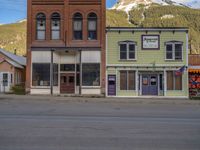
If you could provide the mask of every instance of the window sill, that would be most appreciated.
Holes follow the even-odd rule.
[[[41,42],[48,41],[45,39],[40,39],[42,40],[36,39],[34,40],[37,42]]]
[[[32,86],[31,89],[51,89],[51,86]],[[52,86],[55,87],[59,87],[57,86]]]
[[[63,41],[60,39],[50,39],[50,41],[57,41],[55,42],[59,41]]]
[[[167,90],[167,92],[183,92],[185,90]]]
[[[82,86],[82,88],[87,89],[92,89],[90,88],[97,89],[101,88],[101,86],[100,86]]]
[[[48,86],[32,86],[31,89],[50,89],[52,87]]]
[[[82,39],[72,39],[73,42],[82,42],[84,40]]]
[[[117,61],[137,61],[137,59],[120,59]]]
[[[97,42],[99,40],[95,39],[87,39],[88,41]]]
[[[136,90],[120,90],[118,91],[127,92],[136,92]]]
[[[169,59],[165,59],[166,62],[183,62],[183,60],[179,60]]]

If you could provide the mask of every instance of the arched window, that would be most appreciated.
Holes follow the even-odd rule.
[[[97,15],[94,13],[90,13],[88,16],[88,40],[96,40],[97,38]]]
[[[51,39],[54,40],[59,40],[60,38],[60,25],[61,27],[60,20],[61,20],[60,15],[59,13],[53,13],[51,16]]]
[[[83,19],[82,14],[78,13],[75,13],[73,17],[73,39],[76,40],[82,40],[82,23]]]
[[[36,39],[39,40],[45,40],[46,26],[46,17],[44,13],[38,13],[36,17],[36,29],[37,27],[36,32]]]

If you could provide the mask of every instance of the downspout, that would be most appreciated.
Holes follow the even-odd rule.
[[[79,88],[79,93],[81,96],[82,92],[82,52],[83,51],[79,50],[80,54],[80,59],[79,57],[80,61],[80,72],[79,77],[80,75],[79,79],[80,77],[80,81],[79,85],[80,83]]]
[[[50,79],[51,91],[51,95],[53,95],[53,54],[55,50],[53,49],[51,49],[51,59],[50,72]]]
[[[188,72],[189,68],[189,42],[188,44],[189,40],[188,33],[190,31],[187,31],[186,34],[186,59],[187,73],[187,84],[186,82],[187,90],[187,96],[189,99],[189,70]]]

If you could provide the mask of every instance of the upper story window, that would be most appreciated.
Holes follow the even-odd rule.
[[[82,40],[83,36],[82,38],[82,25],[83,19],[82,14],[78,13],[75,13],[73,17],[73,39],[76,40]]]
[[[88,40],[97,40],[97,15],[95,13],[91,13],[89,14],[87,20],[88,18]]]
[[[36,39],[39,40],[45,40],[46,36],[45,37],[46,31],[46,17],[44,13],[39,13],[38,15],[37,13],[36,20],[36,29],[37,27],[36,32]]]
[[[132,41],[121,41],[123,42],[119,42],[120,54],[120,60],[136,60],[136,42]]]
[[[175,41],[169,41],[171,42],[167,42],[165,43],[166,47],[166,60],[182,60],[183,58],[183,42]]]
[[[54,40],[59,40],[60,38],[60,29],[61,23],[60,22],[61,18],[59,13],[53,13],[51,16],[51,39]]]

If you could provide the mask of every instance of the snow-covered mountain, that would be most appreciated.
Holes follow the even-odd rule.
[[[132,8],[136,7],[141,4],[142,4],[148,7],[149,6],[154,3],[161,5],[173,5],[187,7],[198,9],[200,8],[200,0],[120,0],[110,9],[122,10],[127,12],[131,10]]]
[[[193,1],[189,1],[186,3],[189,7],[197,9],[200,9],[200,0],[191,0]]]

